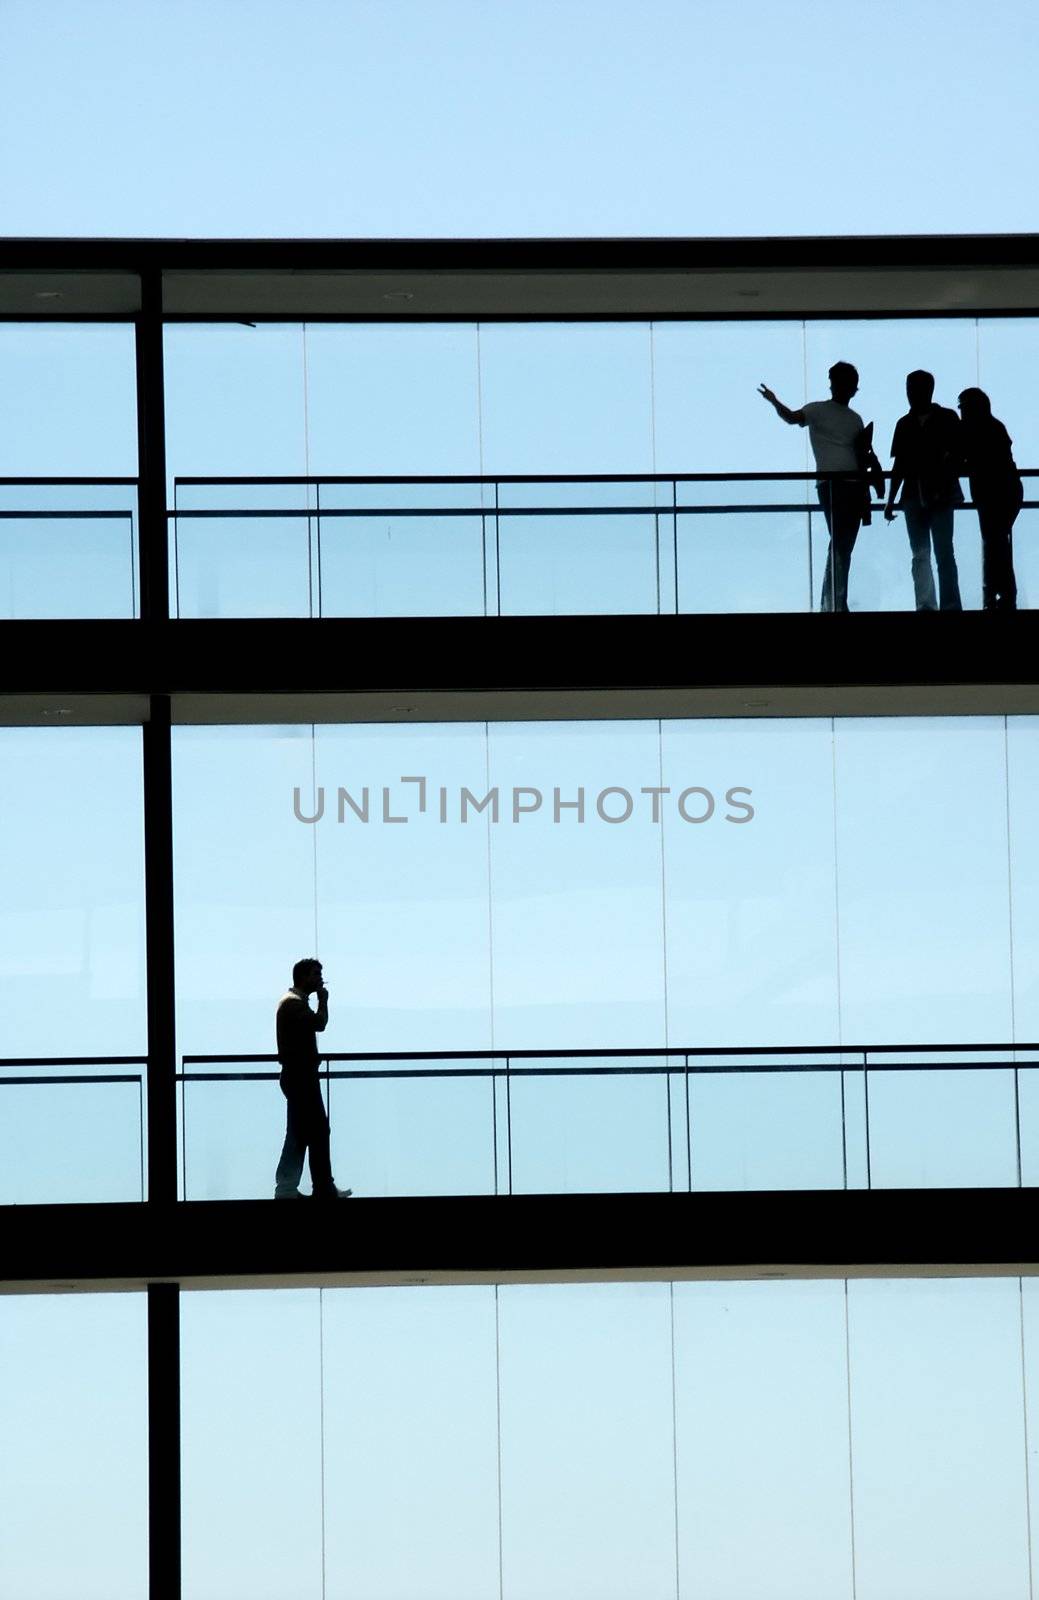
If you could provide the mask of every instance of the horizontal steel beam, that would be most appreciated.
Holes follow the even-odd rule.
[[[1039,613],[915,613],[790,616],[638,616],[179,621],[13,621],[4,624],[6,652],[0,688],[0,725],[145,721],[148,693],[171,694],[174,723],[410,721],[682,717],[1035,713],[1039,710]]]
[[[807,1277],[1027,1274],[1039,1272],[1039,1190],[972,1189],[698,1194],[646,1194],[377,1199],[285,1204],[274,1201],[125,1205],[32,1206],[1,1209],[0,1292],[59,1292],[138,1289],[157,1281],[177,1282],[188,1288],[267,1288],[285,1285],[573,1281],[599,1279]]]
[[[141,308],[140,278],[162,274],[163,314],[172,318],[230,320],[353,318],[376,320],[728,317],[746,321],[765,316],[1030,314],[1039,301],[1039,235],[971,235],[750,238],[322,240],[0,239],[0,317],[49,320],[93,316],[131,319]]]

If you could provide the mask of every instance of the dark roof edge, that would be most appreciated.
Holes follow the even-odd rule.
[[[284,270],[305,271],[384,270],[502,271],[703,271],[742,268],[758,270],[908,267],[1030,267],[1039,265],[1039,233],[828,236],[817,237],[381,239],[0,238],[0,270],[129,271],[164,269],[173,271]]]

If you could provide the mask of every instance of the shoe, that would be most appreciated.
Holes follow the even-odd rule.
[[[276,1189],[274,1199],[301,1199],[305,1197],[297,1187],[292,1189]]]
[[[333,1185],[330,1189],[313,1191],[312,1198],[319,1200],[327,1200],[347,1198],[352,1196],[353,1191],[349,1188],[345,1189],[341,1189]]]

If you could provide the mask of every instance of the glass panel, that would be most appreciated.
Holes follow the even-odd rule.
[[[451,511],[472,511],[494,503],[493,487],[477,483],[325,484],[318,489],[321,515],[316,519],[318,600],[321,615],[476,615],[495,609],[494,519],[485,515],[451,515]],[[370,508],[372,516],[354,515]],[[399,509],[419,515],[396,515]]]
[[[842,1129],[841,1073],[833,1071],[812,1073],[778,1072],[691,1074],[689,1091],[692,1186],[695,1191],[836,1189],[845,1186]]]
[[[4,1077],[142,1072],[142,1065],[113,1065],[114,1056],[144,1057],[146,1047],[144,960],[141,735],[138,727],[7,729],[0,731],[0,760],[6,773],[4,826],[0,839],[0,1056],[12,1064],[0,1070]],[[0,1091],[7,1159],[0,1162],[0,1199],[140,1199],[140,1091],[136,1085],[5,1086]],[[42,1057],[70,1058],[65,1068],[43,1069],[34,1065]]]
[[[318,898],[312,939],[319,942],[334,1006],[326,1047],[353,1050],[480,1050],[493,1046],[489,834],[496,830],[489,811],[461,810],[463,788],[480,800],[489,792],[486,737],[483,724],[400,724],[323,726],[318,731],[316,775],[325,792],[325,814],[313,828],[290,824],[316,852]],[[369,804],[367,824],[345,800],[339,821],[339,789],[345,788],[358,808]]]
[[[303,338],[300,324],[261,323],[255,326],[218,324],[168,324],[164,331],[164,365],[167,459],[172,504],[172,478],[185,475],[294,475],[308,472],[306,447]]]
[[[1035,1487],[1039,1470],[1039,1439],[1036,1428],[1036,1398],[1039,1394],[1039,1292],[1039,1281],[1033,1274],[1016,1280],[1020,1292],[1019,1309],[1022,1349],[1022,1372],[1023,1428],[1027,1475],[1026,1488],[1030,1528],[1030,1573],[1034,1576],[1036,1556],[1036,1532],[1032,1527]]]
[[[842,1036],[857,1043],[939,1043],[998,1042],[1011,1037],[1007,828],[1003,726],[998,718],[839,719],[835,728]]]
[[[4,419],[0,447],[0,476],[137,476],[136,356],[133,324],[5,323],[0,325],[0,412]]]
[[[148,1586],[147,1346],[146,1305],[144,1294],[64,1295],[25,1294],[0,1297],[0,1413],[4,1445],[0,1453],[0,1501],[3,1507],[3,1536],[0,1540],[0,1593],[23,1600],[140,1600]]]
[[[1039,359],[1039,318],[1032,316],[1011,318],[983,317],[976,322],[978,360],[977,375],[960,384],[960,389],[976,382],[990,397],[993,413],[1005,423],[1012,440],[1015,460],[1021,468],[1039,468],[1039,423],[1033,397],[1033,378]],[[1037,499],[1033,484],[1027,498]]]
[[[1039,716],[1014,716],[1006,719],[1006,760],[1012,927],[1013,990],[1015,1039],[1025,1042],[1039,1042],[1039,962],[1035,959],[1039,944],[1039,832],[1034,825],[1035,797],[1039,790]]]
[[[320,536],[320,616],[442,616],[485,615],[488,607],[487,539],[492,535],[483,516],[337,517],[326,511],[327,491],[321,488],[322,515],[314,521]],[[478,489],[472,492],[478,504]]]
[[[833,853],[832,747],[829,723],[818,720],[774,720],[750,717],[737,720],[675,720],[662,723],[663,773],[660,782],[671,787],[662,805],[667,927],[668,1042],[672,1047],[831,1044],[838,1038],[838,981]],[[715,809],[704,823],[685,821],[677,803],[690,785],[707,790]],[[684,806],[688,818],[706,813],[707,801],[694,792]],[[768,689],[747,694],[768,704]]]
[[[658,322],[653,325],[653,381],[657,471],[675,472],[804,471],[809,465],[806,430],[783,424],[757,390],[763,381],[793,410],[805,401],[803,327],[799,320],[778,322]]]
[[[179,727],[173,730],[174,832],[178,1026],[179,1049],[183,1052],[248,1054],[274,1051],[274,1008],[290,982],[292,964],[315,948],[314,829],[297,821],[293,809],[294,788],[299,788],[301,814],[313,816],[313,752],[309,724],[279,728]]]
[[[1017,603],[1019,609],[1034,609],[1039,603],[1039,510],[1027,507],[1019,513],[1012,530],[1012,556],[1015,579],[1017,584]],[[1039,502],[1039,476],[1023,479],[1026,501]],[[964,515],[969,518],[976,514],[969,512]]]
[[[897,1072],[870,1069],[869,1080],[870,1179],[874,1188],[979,1187],[1017,1185],[1017,1160],[1013,1074],[1010,1070]]]
[[[317,518],[307,508],[314,505],[315,494],[304,485],[254,484],[203,485],[179,484],[175,491],[175,517],[171,520],[172,606],[177,617],[258,616],[312,616],[317,610]]]
[[[682,1594],[708,1595],[717,1600],[827,1600],[850,1593],[852,1554],[843,1283],[691,1283],[674,1285],[679,1570]]]
[[[30,1067],[0,1072],[0,1204],[21,1205],[143,1201],[142,1173],[142,1092],[138,1083],[19,1084],[3,1081],[13,1075],[54,1075],[62,1069],[35,1069]],[[62,1148],[60,1162],[50,1156],[56,1143]]]
[[[1022,1422],[1022,1357],[1017,1280],[978,1279],[941,1281],[860,1281],[849,1283],[851,1400],[857,1589],[860,1600],[889,1600],[892,1595],[912,1594],[915,1600],[947,1600],[950,1595],[984,1595],[992,1600],[1025,1600],[1029,1587],[1024,1436]]]
[[[134,617],[137,610],[137,560],[136,491],[133,487],[116,485],[0,485],[0,618]]]
[[[1021,1158],[1021,1183],[1027,1187],[1039,1186],[1039,1070],[1033,1067],[1020,1069],[1018,1076]]]
[[[183,1600],[213,1600],[248,1595],[253,1600],[318,1600],[323,1594],[321,1363],[319,1299],[317,1290],[187,1293],[181,1301],[183,1560]]]
[[[812,596],[820,586],[826,547],[825,525],[800,510],[789,512],[698,512],[679,516],[677,557],[679,611],[705,614],[783,612],[803,612],[813,610]],[[744,484],[709,485],[717,504],[743,502]],[[801,485],[772,485],[777,504],[794,503],[801,497]]]
[[[370,1600],[484,1600],[499,1593],[495,1296],[493,1287],[409,1288],[324,1291],[323,1308],[325,1559],[328,1595],[363,1596]]]
[[[500,1297],[502,1525],[504,1593],[517,1600],[672,1600],[675,1593],[674,1443],[669,1292],[664,1284],[502,1287]]]
[[[480,325],[480,347],[483,471],[490,475],[515,474],[634,473],[654,471],[649,328],[645,323],[492,323]]]
[[[274,1191],[274,1176],[285,1134],[285,1101],[275,1077],[255,1081],[193,1082],[184,1084],[182,1095],[183,1116],[182,1147],[184,1198],[191,1200],[270,1198]],[[214,1067],[186,1067],[187,1071],[253,1072],[257,1069],[231,1062]],[[275,1062],[270,1069],[272,1075],[279,1071]]]
[[[490,776],[502,796],[503,820],[491,833],[494,963],[495,1034],[513,1049],[540,1048],[653,1047],[665,1029],[660,825],[652,820],[651,802],[640,789],[660,783],[659,733],[656,722],[558,723],[490,726]],[[584,812],[573,809],[583,796]]]
[[[474,324],[430,324],[410,321],[405,325],[384,323],[340,325],[314,322],[304,328],[307,379],[308,469],[312,473],[372,475],[473,475],[481,473],[478,398],[478,332]]]
[[[671,1184],[669,1169],[667,1076],[660,1075],[578,1077],[514,1076],[510,1085],[510,1116],[512,1163],[512,1193],[575,1193],[667,1191]],[[593,1058],[581,1065],[608,1065]],[[651,1063],[641,1060],[628,1064],[645,1066]]]
[[[673,568],[671,519],[633,510],[618,513],[615,507],[654,505],[655,491],[653,484],[595,485],[578,483],[500,486],[501,514],[497,520],[500,609],[502,615],[648,614],[661,609],[661,565]],[[528,508],[600,505],[615,508],[598,514],[528,514]],[[522,515],[507,514],[516,506],[525,508]]]
[[[495,1193],[494,1112],[492,1078],[338,1079],[331,1087],[333,1169],[341,1186],[351,1187],[356,1195],[466,1195]],[[439,1069],[452,1064],[438,1061],[427,1065]]]

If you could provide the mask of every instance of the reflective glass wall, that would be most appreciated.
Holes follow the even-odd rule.
[[[132,323],[53,324],[0,322],[0,412],[4,419],[0,448],[0,618],[134,617],[138,612],[137,527],[137,433],[135,339]]]
[[[25,728],[0,728],[3,824],[0,843],[0,1204],[143,1199],[144,1187],[144,1059],[147,1046],[144,956],[144,859],[141,731],[139,727]]]
[[[710,1595],[730,1600],[826,1600],[855,1593],[869,1600],[1027,1600],[1034,1554],[1030,1532],[1039,1313],[1032,1279],[965,1279],[392,1288],[188,1295],[183,1302],[185,1597],[367,1596],[367,1600],[605,1599]]]
[[[919,366],[935,373],[937,401],[955,408],[960,389],[981,383],[1010,429],[1020,467],[1039,466],[1039,427],[1031,400],[1029,350],[1039,337],[1035,319],[899,318],[878,320],[741,322],[170,325],[166,332],[169,496],[176,509],[171,580],[178,615],[426,615],[809,611],[818,604],[827,540],[812,481],[681,482],[681,474],[812,473],[806,430],[784,425],[756,391],[764,381],[791,407],[829,397],[827,371],[835,359],[851,360],[861,373],[855,408],[874,425],[878,452],[887,467],[894,423],[905,410],[904,375]],[[887,524],[878,512],[860,534],[852,565],[851,609],[912,609],[913,594],[904,521]],[[965,606],[981,605],[980,544],[975,512],[958,514],[957,557]],[[1020,605],[1038,592],[1032,534],[1037,511],[1025,509],[1014,530]],[[496,483],[361,485],[328,481],[341,476],[491,477]],[[307,477],[325,481],[279,485],[191,483],[191,477]],[[583,483],[581,474],[629,474],[626,484]],[[509,483],[514,476],[562,475],[571,482]]]
[[[1023,718],[764,719],[175,729],[174,750],[179,1051],[182,1059],[182,1188],[189,1199],[268,1194],[284,1116],[273,1064],[246,1059],[274,1051],[273,1008],[300,956],[319,953],[332,999],[322,1050],[355,1056],[328,1085],[337,1170],[361,1194],[401,1194],[1013,1184],[1039,1181],[1039,1022],[1033,947],[1039,935],[1039,865],[1030,813],[1039,760],[1039,719]],[[437,1052],[435,1062],[375,1060],[408,1052]],[[502,1056],[503,1052],[554,1051],[552,1062]],[[936,1060],[923,1046],[955,1046]],[[618,1062],[603,1051],[644,1052]]]
[[[144,1294],[48,1295],[0,1295],[0,1594],[27,1600],[142,1600],[148,1585],[147,1330]]]

